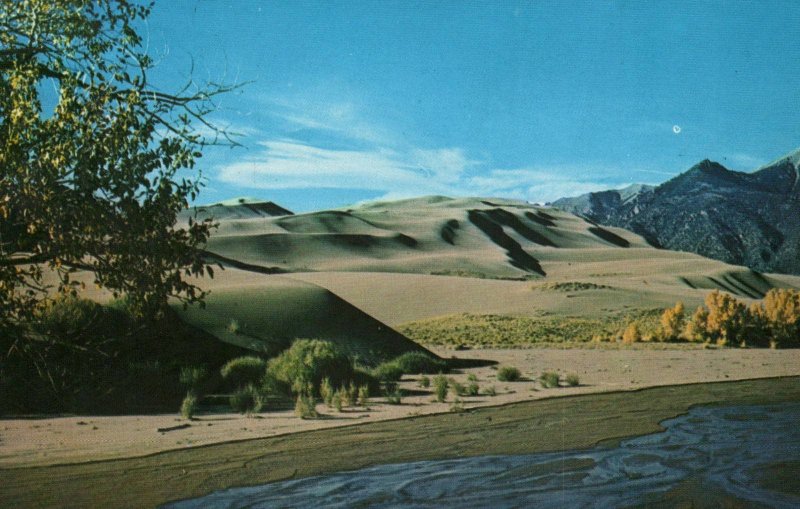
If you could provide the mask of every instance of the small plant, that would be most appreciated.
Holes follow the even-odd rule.
[[[234,319],[231,319],[227,327],[228,332],[232,333],[233,334],[239,334],[240,330],[240,326],[238,320]]]
[[[487,395],[488,396],[496,396],[497,394],[496,390],[494,386],[488,386],[483,389],[483,394]]]
[[[401,405],[402,395],[402,390],[399,389],[397,383],[393,382],[386,382],[384,385],[384,393],[387,399],[387,404],[397,405]]]
[[[180,410],[181,414],[184,418],[192,421],[197,410],[198,404],[198,398],[194,393],[190,391],[184,398],[182,402]]]
[[[344,404],[344,398],[343,391],[339,388],[332,397],[332,405],[338,412],[342,412]]]
[[[320,385],[320,395],[324,402],[329,408],[332,407],[335,391],[331,383],[330,378],[326,377],[322,381]]]
[[[448,389],[449,382],[445,376],[440,374],[433,379],[434,388],[437,402],[442,402],[446,401]]]
[[[467,385],[465,393],[468,396],[478,396],[480,391],[479,385],[473,382],[468,385]]]
[[[362,385],[358,391],[358,405],[364,407],[368,405],[370,395],[369,392],[369,385]]]
[[[343,390],[343,402],[346,406],[350,407],[355,405],[357,401],[358,393],[358,389],[353,381],[349,383],[347,389]]]
[[[461,413],[465,411],[462,400],[458,399],[460,398],[455,398],[453,402],[450,407],[450,412],[459,413]]]
[[[574,374],[568,374],[565,379],[566,384],[571,387],[575,387],[580,385],[580,379],[578,375],[573,373]]]
[[[467,378],[468,381],[471,382],[478,382],[478,379],[476,375],[474,374],[469,374]]]
[[[559,387],[559,383],[560,377],[558,373],[554,372],[544,372],[540,375],[539,379],[543,387],[548,388],[554,388]]]
[[[313,393],[313,386],[309,383],[298,392],[295,407],[295,414],[302,419],[313,419],[319,417],[319,415],[316,410],[316,402]]]
[[[243,414],[257,413],[262,409],[263,403],[263,399],[257,389],[252,385],[247,385],[236,390],[229,398],[229,404],[233,410]]]
[[[423,375],[420,379],[418,385],[422,388],[426,388],[430,387],[430,377],[426,376]]]
[[[520,370],[515,367],[508,366],[500,367],[497,373],[497,380],[505,382],[512,382],[520,380],[521,376]]]
[[[449,386],[452,393],[456,396],[462,396],[466,395],[466,389],[464,385],[451,378],[448,382],[449,382]]]

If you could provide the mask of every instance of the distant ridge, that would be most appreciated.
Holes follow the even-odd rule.
[[[751,173],[732,171],[713,161],[703,160],[685,172],[654,188],[647,186],[591,193],[572,198],[561,198],[552,205],[602,224],[629,229],[657,245],[670,249],[686,251],[765,272],[800,273],[800,148],[783,156]]]
[[[242,197],[223,201],[207,205],[192,207],[185,211],[180,215],[181,219],[185,220],[196,215],[199,220],[209,217],[216,219],[249,219],[263,217],[275,217],[293,215],[293,212],[270,201],[265,201],[255,198]]]

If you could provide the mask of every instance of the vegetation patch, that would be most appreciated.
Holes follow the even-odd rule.
[[[519,369],[515,367],[507,366],[503,366],[498,369],[497,376],[498,381],[510,382],[519,381],[521,378],[521,373]]]
[[[611,313],[600,318],[564,317],[551,316],[527,317],[500,315],[480,315],[467,313],[440,317],[408,323],[397,328],[400,332],[417,342],[433,346],[455,347],[461,345],[474,348],[523,348],[537,345],[588,343],[597,337],[614,338],[630,321],[636,321],[643,334],[653,335],[658,328],[661,309],[645,309],[626,312]]]
[[[611,290],[615,288],[607,285],[598,284],[587,282],[581,282],[569,281],[567,282],[550,282],[532,286],[532,290],[563,292],[572,292],[590,290]]]

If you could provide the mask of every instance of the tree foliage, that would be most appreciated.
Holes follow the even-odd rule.
[[[154,62],[145,52],[137,29],[150,13],[151,6],[122,0],[5,0],[0,3],[0,336],[20,338],[20,325],[31,320],[37,302],[46,294],[49,282],[62,293],[74,293],[82,285],[73,278],[77,269],[90,270],[96,285],[126,297],[131,309],[139,316],[157,316],[171,296],[189,304],[201,300],[205,293],[186,278],[214,273],[203,261],[201,248],[207,240],[212,223],[190,221],[186,227],[176,227],[177,215],[201,188],[200,174],[193,167],[204,145],[228,138],[222,130],[211,131],[226,137],[212,140],[197,134],[197,127],[210,126],[205,116],[215,109],[215,97],[231,88],[211,83],[199,86],[190,81],[186,87],[172,94],[158,90],[147,79]],[[24,346],[17,341],[0,345],[0,356]]]
[[[673,341],[678,339],[684,330],[685,324],[685,309],[683,303],[679,301],[675,306],[664,311],[661,318],[660,324],[660,328],[657,335],[662,341]]]

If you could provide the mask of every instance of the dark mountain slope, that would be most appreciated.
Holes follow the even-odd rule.
[[[758,271],[800,274],[800,149],[752,173],[732,172],[712,161],[704,160],[684,173],[657,187],[608,191],[557,200],[553,205],[603,224],[625,228],[641,235],[653,243],[669,249],[693,252],[730,263],[747,266]]]

